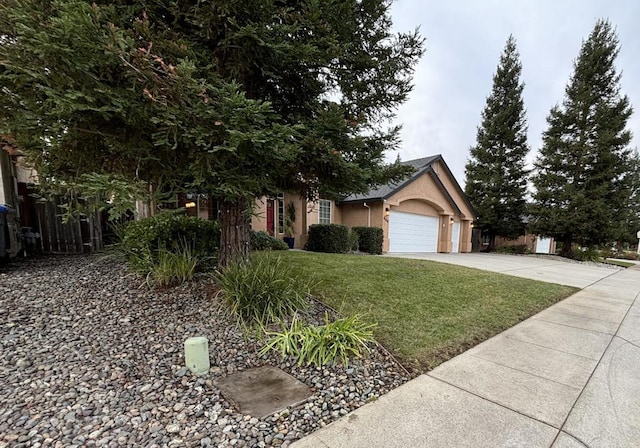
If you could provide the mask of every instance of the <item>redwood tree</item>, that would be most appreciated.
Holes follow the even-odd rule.
[[[552,108],[547,120],[549,125],[543,136],[543,146],[535,163],[536,172],[533,178],[535,188],[534,229],[537,233],[552,236],[563,243],[562,253],[571,257],[573,243],[591,246],[613,241],[620,233],[620,226],[629,226],[627,209],[630,197],[633,165],[630,160],[631,152],[628,146],[631,136],[626,124],[632,112],[628,98],[620,92],[620,74],[616,72],[615,61],[619,51],[619,43],[614,29],[608,21],[600,20],[582,46],[566,89],[563,103]]]
[[[7,0],[0,3],[0,85],[4,96],[0,106],[0,131],[11,134],[37,167],[42,183],[77,187],[81,195],[85,176],[126,179],[148,191],[168,193],[185,192],[205,193],[222,200],[222,237],[219,263],[248,255],[248,223],[254,198],[287,190],[311,198],[360,192],[406,175],[406,167],[384,164],[384,152],[398,145],[398,128],[387,124],[410,91],[413,68],[422,53],[422,40],[417,32],[392,34],[388,0],[291,1],[279,0],[155,1]]]
[[[502,53],[499,64],[493,79],[493,86],[482,114],[482,123],[478,128],[476,145],[470,149],[470,157],[466,166],[466,192],[478,214],[477,227],[488,233],[490,238],[489,251],[494,249],[496,236],[515,238],[524,233],[525,227],[524,221],[526,214],[526,195],[528,171],[525,166],[525,159],[528,152],[526,113],[522,96],[524,85],[521,79],[522,66],[520,62],[515,39],[510,36]]]

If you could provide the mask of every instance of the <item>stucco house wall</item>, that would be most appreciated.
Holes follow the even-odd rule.
[[[462,190],[441,157],[438,155],[406,162],[417,169],[415,174],[400,184],[383,186],[365,195],[355,195],[336,202],[331,200],[331,223],[345,225],[350,228],[361,226],[382,227],[384,236],[383,251],[388,252],[390,247],[389,236],[389,214],[394,211],[432,217],[436,217],[439,224],[437,246],[437,252],[452,252],[452,233],[455,223],[460,223],[459,252],[471,252],[472,225],[475,214]],[[318,202],[310,202],[291,194],[284,194],[285,210],[288,203],[294,203],[297,211],[294,234],[296,248],[304,247],[308,237],[308,226],[319,223]],[[252,226],[253,230],[267,230],[267,197],[256,202]],[[274,203],[274,219],[276,230],[273,236],[282,237],[282,233],[277,232],[278,213],[277,198]]]

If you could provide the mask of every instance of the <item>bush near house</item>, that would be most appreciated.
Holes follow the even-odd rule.
[[[250,248],[252,251],[271,250],[288,250],[288,245],[282,240],[271,236],[265,231],[250,231]]]
[[[217,253],[220,239],[220,228],[217,222],[181,215],[174,212],[164,212],[155,216],[128,223],[121,233],[121,240],[119,247],[124,254],[131,269],[142,274],[149,274],[158,263],[159,255],[162,251],[178,253],[188,248],[190,256],[196,258],[200,267],[212,267]]]
[[[348,253],[351,249],[351,241],[349,235],[349,230],[346,226],[337,224],[314,224],[309,227],[307,244],[305,246],[305,250],[316,252],[335,253]]]
[[[359,245],[359,251],[375,254],[382,254],[383,238],[383,229],[378,227],[353,227],[352,231],[358,235]]]
[[[518,245],[513,245],[503,246],[496,249],[497,254],[498,253],[507,254],[526,254],[531,253],[531,252],[526,244],[522,244]]]

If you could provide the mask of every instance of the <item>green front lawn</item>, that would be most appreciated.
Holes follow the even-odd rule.
[[[314,294],[343,314],[361,313],[366,319],[378,323],[375,333],[376,338],[407,366],[421,372],[431,369],[442,362],[531,316],[541,310],[577,291],[575,288],[525,279],[429,261],[367,256],[297,252],[280,252],[283,261],[293,272],[301,270],[314,275],[320,282]]]
[[[635,266],[635,263],[633,263],[625,261],[616,260],[605,258],[604,258],[600,260],[602,261],[601,262],[609,264],[626,268],[630,267]]]

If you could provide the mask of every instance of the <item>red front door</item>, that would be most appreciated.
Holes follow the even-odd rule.
[[[267,201],[267,210],[266,214],[267,226],[267,231],[271,236],[275,236],[274,217],[274,200],[270,199],[268,200]]]

